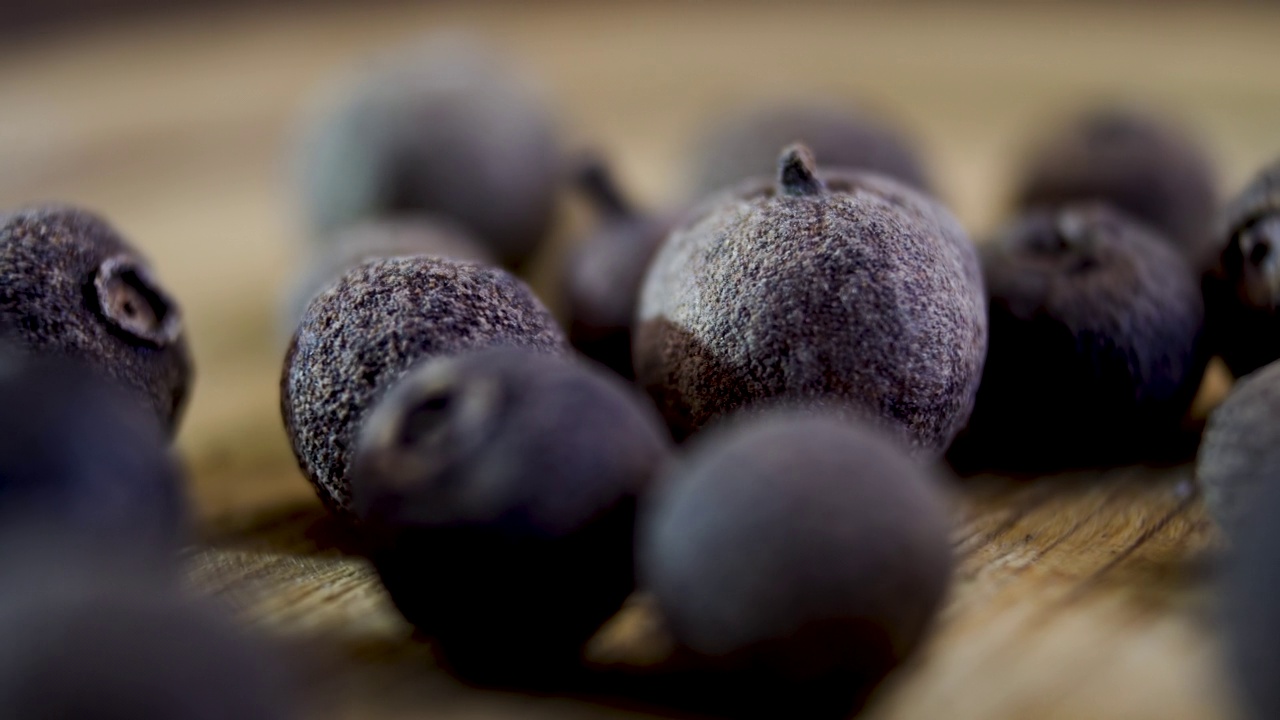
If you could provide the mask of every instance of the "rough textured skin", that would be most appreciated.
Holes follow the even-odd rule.
[[[61,546],[56,535],[5,535],[6,550],[0,573],[0,631],[6,640],[0,648],[0,702],[7,718],[88,718],[104,720],[283,720],[291,716],[278,664],[215,606],[178,595],[169,576],[124,563],[122,556]]]
[[[384,389],[419,360],[497,345],[513,345],[553,353],[564,352],[567,343],[551,315],[522,282],[502,270],[481,265],[423,256],[371,260],[349,271],[311,302],[286,355],[281,386],[282,416],[300,466],[328,507],[344,515],[349,511],[349,472],[355,436],[366,413]]]
[[[1173,438],[1200,382],[1207,361],[1202,342],[1203,305],[1194,273],[1172,246],[1142,224],[1103,204],[1083,204],[1055,210],[1030,211],[1012,222],[995,241],[984,245],[982,254],[990,303],[990,350],[972,421],[951,454],[958,465],[993,465],[1012,469],[1045,470],[1074,465],[1107,464],[1151,458]]]
[[[1280,717],[1280,686],[1274,681],[1280,669],[1280,609],[1275,601],[1280,589],[1280,523],[1274,521],[1280,511],[1280,485],[1273,474],[1263,484],[1253,487],[1247,502],[1239,506],[1240,516],[1232,519],[1236,525],[1230,528],[1233,542],[1227,559],[1220,615],[1226,653],[1240,711],[1237,717],[1260,720]],[[1271,427],[1272,418],[1268,416],[1266,428]]]
[[[71,207],[49,206],[24,209],[0,217],[0,335],[34,352],[66,356],[83,361],[144,397],[171,433],[175,432],[190,389],[192,368],[178,306],[156,282],[144,258],[97,215]],[[124,279],[124,283],[99,289],[97,280]]]
[[[660,479],[655,492],[641,506],[637,544],[640,585],[652,593],[674,638],[683,648],[726,670],[759,672],[757,683],[733,685],[735,692],[758,693],[772,684],[829,687],[849,697],[882,677],[914,649],[939,608],[949,580],[952,563],[949,525],[940,477],[910,459],[895,443],[864,426],[818,413],[775,411],[752,419],[731,421],[695,441],[694,447]],[[802,692],[784,695],[793,702],[815,701]]]
[[[305,215],[317,238],[360,220],[409,213],[424,213],[452,218],[470,230],[503,262],[518,263],[530,255],[545,235],[552,218],[562,168],[555,123],[539,91],[506,58],[476,42],[459,37],[436,35],[381,56],[364,74],[341,88],[316,112],[305,130],[299,176]]]
[[[822,174],[827,188],[810,194],[787,195],[765,181],[754,181],[710,199],[671,234],[657,254],[643,285],[634,350],[637,378],[653,395],[677,437],[687,436],[713,419],[751,403],[774,400],[848,406],[902,437],[917,455],[941,455],[968,417],[981,374],[987,335],[982,281],[975,251],[963,230],[944,208],[911,189],[883,177],[856,173]]]
[[[868,111],[817,104],[813,105],[788,105],[738,110],[710,127],[701,135],[691,151],[694,198],[701,198],[754,177],[771,174],[779,148],[798,142],[808,146],[827,169],[853,169],[886,175],[921,191],[929,191],[930,183],[923,161],[910,140],[890,122]]]
[[[487,250],[455,223],[422,216],[404,216],[398,218],[360,223],[337,233],[331,245],[320,249],[307,268],[299,276],[286,296],[283,322],[287,336],[292,335],[311,300],[328,285],[355,266],[372,259],[412,255],[423,255],[489,264],[493,264],[494,258]]]
[[[1104,201],[1148,224],[1178,248],[1198,272],[1211,266],[1216,252],[1211,235],[1211,222],[1218,203],[1214,167],[1195,137],[1165,119],[1128,108],[1113,107],[1098,109],[1076,118],[1047,137],[1030,153],[1015,200],[1019,208],[1062,205],[1083,201]]]
[[[625,378],[634,379],[631,341],[641,283],[654,255],[676,221],[672,216],[638,210],[625,200],[603,163],[590,163],[580,174],[579,183],[584,194],[592,200],[601,216],[601,225],[579,242],[567,256],[563,279],[563,292],[567,306],[570,341],[582,354],[607,366]]]
[[[1221,250],[1216,267],[1205,275],[1203,282],[1210,345],[1223,359],[1234,374],[1240,377],[1280,358],[1280,206],[1280,160],[1263,169],[1249,184],[1219,215],[1213,236]]]
[[[172,555],[187,542],[188,516],[182,472],[160,420],[138,399],[76,362],[54,358],[23,356],[6,348],[0,351],[0,525],[41,520],[96,543],[127,542],[139,552]]]
[[[602,369],[559,357],[513,348],[493,348],[419,364],[391,388],[370,414],[357,447],[352,486],[354,505],[381,577],[402,613],[423,632],[434,637],[448,662],[469,676],[542,673],[561,663],[576,663],[583,642],[620,607],[633,588],[634,499],[668,455],[670,441],[656,413],[641,394]]]
[[[1241,379],[1224,402],[1210,415],[1197,460],[1196,473],[1208,506],[1219,525],[1231,534],[1237,532],[1244,515],[1257,501],[1264,486],[1280,484],[1280,443],[1276,434],[1277,422],[1280,418],[1280,362],[1275,362]]]

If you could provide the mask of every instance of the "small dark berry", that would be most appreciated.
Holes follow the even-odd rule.
[[[289,717],[286,682],[259,644],[246,637],[217,607],[181,596],[171,585],[172,577],[120,561],[119,557],[58,545],[58,552],[50,552],[50,544],[59,545],[57,535],[6,535],[5,561],[0,566],[0,662],[0,703],[5,717],[19,719],[52,718],[118,720],[282,720]]]
[[[641,295],[634,351],[637,379],[653,394],[677,437],[686,436],[713,419],[748,404],[772,400],[850,406],[902,436],[914,452],[932,456],[942,453],[969,416],[986,349],[986,322],[982,284],[976,253],[965,232],[944,208],[917,192],[881,176],[848,172],[815,174],[807,151],[796,145],[782,155],[777,184],[756,180],[708,200],[665,240],[648,272]]]
[[[1208,506],[1220,526],[1232,533],[1236,531],[1246,510],[1254,505],[1263,486],[1280,482],[1280,438],[1275,434],[1280,424],[1280,362],[1274,362],[1240,379],[1225,400],[1209,417],[1197,460],[1196,473]]]
[[[583,642],[620,607],[631,591],[635,498],[668,454],[669,440],[656,413],[637,392],[606,372],[564,358],[513,348],[496,348],[430,361],[416,367],[395,384],[371,412],[357,446],[352,484],[353,502],[370,545],[372,559],[399,609],[419,629],[437,640],[448,662],[464,674],[490,676],[502,673],[538,674],[577,660]]]
[[[636,210],[621,194],[604,163],[592,157],[582,167],[577,179],[584,194],[593,201],[602,217],[602,224],[574,248],[567,260],[564,281],[569,320],[569,334],[572,344],[586,356],[607,366],[625,378],[633,379],[631,337],[640,287],[651,260],[674,223],[673,218]]]
[[[0,515],[4,524],[42,520],[101,542],[139,541],[142,548],[156,548],[166,555],[175,551],[186,539],[188,517],[182,471],[169,446],[165,430],[149,408],[132,395],[85,366],[67,359],[24,355],[8,349],[0,351]]]
[[[1145,225],[1103,204],[1080,205],[1030,211],[1013,221],[994,242],[983,245],[982,257],[990,301],[990,348],[973,418],[951,456],[961,466],[993,466],[1029,471],[1154,459],[1172,440],[1199,386],[1206,363],[1202,340],[1204,309],[1195,275],[1183,257]]]
[[[1222,358],[1235,376],[1240,377],[1280,358],[1280,269],[1280,160],[1259,173],[1219,216],[1214,235],[1221,249],[1217,267],[1204,277],[1204,292],[1208,315],[1207,324],[1211,346]]]
[[[561,160],[554,120],[540,93],[507,59],[481,44],[452,37],[435,36],[386,54],[365,74],[338,92],[308,126],[302,148],[301,177],[304,211],[314,233],[321,236],[361,220],[405,214],[428,214],[451,218],[475,234],[492,253],[508,264],[528,259],[548,231],[554,212]]]
[[[297,327],[310,301],[320,292],[350,269],[364,262],[380,258],[419,255],[493,264],[493,256],[454,222],[421,216],[364,222],[338,232],[331,245],[320,250],[309,266],[299,277],[286,298],[285,325],[290,336]]]
[[[86,211],[68,207],[52,206],[17,211],[0,217],[0,333],[10,341],[40,353],[61,355],[81,360],[144,396],[171,433],[175,432],[189,392],[192,370],[179,307],[158,283],[144,258],[102,219]]]
[[[640,583],[652,594],[676,644],[715,669],[753,674],[753,680],[733,687],[762,708],[772,699],[792,708],[794,717],[813,717],[795,709],[831,705],[841,711],[912,652],[924,635],[945,594],[953,561],[941,478],[911,460],[897,444],[867,427],[819,414],[773,411],[745,421],[739,419],[712,430],[658,480],[655,493],[642,502],[637,543]]]
[[[811,149],[827,169],[846,169],[883,174],[921,191],[929,191],[930,183],[921,158],[908,138],[889,122],[867,111],[820,105],[784,105],[736,112],[715,124],[700,136],[693,153],[694,196],[700,198],[754,177],[770,175],[774,169],[771,161],[778,149],[792,143],[802,143]]]
[[[1119,106],[1091,111],[1054,130],[1032,151],[1024,169],[1015,201],[1018,207],[1058,206],[1083,201],[1103,201],[1152,226],[1160,238],[1173,242],[1196,271],[1205,270],[1215,260],[1210,227],[1217,203],[1215,171],[1204,149],[1189,132],[1159,117]]]
[[[328,507],[344,515],[349,511],[349,471],[355,435],[366,413],[383,389],[419,360],[497,345],[514,345],[552,353],[563,352],[567,344],[553,317],[521,281],[498,268],[425,256],[372,260],[353,268],[311,302],[287,351],[281,386],[282,415],[300,466]]]

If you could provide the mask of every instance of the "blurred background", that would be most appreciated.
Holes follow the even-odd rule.
[[[1024,3],[966,2],[853,3],[631,2],[251,2],[247,0],[171,3],[151,0],[0,0],[0,208],[52,200],[81,204],[101,212],[151,257],[165,283],[185,308],[198,377],[181,438],[202,515],[216,520],[313,496],[294,465],[278,416],[278,382],[284,342],[276,325],[281,295],[305,240],[292,176],[298,128],[316,93],[376,51],[433,30],[460,28],[491,39],[542,80],[554,100],[567,146],[601,148],[625,186],[645,203],[674,205],[684,201],[683,160],[702,125],[740,103],[814,99],[865,104],[895,119],[918,139],[942,198],[979,240],[999,221],[1022,150],[1050,123],[1098,101],[1136,101],[1171,114],[1200,135],[1219,165],[1222,192],[1232,194],[1264,163],[1280,155],[1280,3]],[[550,288],[556,248],[532,268],[536,288]],[[583,222],[582,210],[566,199],[559,222],[561,238]]]

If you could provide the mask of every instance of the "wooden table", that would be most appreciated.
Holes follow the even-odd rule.
[[[999,6],[908,3],[893,7],[822,4],[615,4],[438,2],[397,5],[368,3],[182,16],[65,34],[13,37],[0,48],[0,207],[53,198],[102,210],[153,257],[163,278],[184,303],[198,365],[197,391],[181,437],[209,544],[191,557],[195,586],[228,599],[249,621],[286,641],[315,718],[616,717],[644,713],[621,702],[508,694],[467,688],[433,667],[428,647],[411,639],[363,562],[347,554],[294,466],[277,414],[277,378],[283,343],[275,323],[281,286],[296,263],[301,242],[289,178],[290,148],[298,114],[312,90],[355,57],[403,37],[441,26],[466,26],[500,41],[544,78],[558,97],[569,141],[606,148],[635,194],[656,202],[679,198],[687,140],[704,119],[751,98],[823,95],[866,99],[897,114],[923,140],[945,198],[979,237],[999,219],[1010,173],[1026,139],[1061,111],[1099,97],[1138,97],[1177,112],[1203,133],[1222,165],[1224,189],[1234,190],[1259,164],[1280,153],[1280,6]],[[988,478],[966,481],[957,500],[956,548],[962,559],[948,608],[926,651],[875,694],[867,714],[875,718],[1217,718],[1230,716],[1230,698],[1216,643],[1212,586],[1215,536],[1185,468],[1134,469],[1025,482]],[[546,288],[562,241],[534,269],[535,284]],[[567,202],[559,235],[571,235],[584,213]],[[603,640],[628,638],[635,615],[619,618]],[[1220,382],[1203,394],[1208,405],[1226,389]]]

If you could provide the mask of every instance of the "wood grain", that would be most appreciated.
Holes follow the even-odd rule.
[[[520,3],[373,3],[199,14],[116,24],[77,34],[13,34],[0,49],[0,207],[56,198],[101,209],[150,254],[185,308],[200,377],[181,440],[209,545],[191,555],[192,583],[230,603],[249,622],[284,641],[315,718],[618,717],[643,711],[615,697],[538,697],[473,690],[447,677],[395,614],[365,564],[347,551],[351,542],[325,520],[296,470],[278,420],[276,388],[283,342],[276,324],[279,291],[303,248],[289,177],[295,124],[314,88],[372,49],[436,27],[464,27],[494,38],[545,79],[564,116],[568,144],[603,146],[638,196],[656,203],[678,199],[686,181],[681,162],[698,125],[739,103],[762,98],[822,96],[861,98],[892,111],[922,139],[944,197],[979,238],[998,221],[1020,148],[1061,111],[1097,97],[1137,98],[1172,110],[1205,135],[1229,191],[1280,149],[1279,5],[1259,3],[1234,5],[736,3]],[[867,712],[872,718],[1224,718],[1232,711],[1215,635],[1212,583],[1215,539],[1185,468],[1120,470],[1030,481],[978,477],[964,482],[956,500],[956,550],[962,558],[949,604],[926,650],[876,694]],[[601,671],[660,664],[662,652],[639,602],[608,627],[594,646]],[[536,269],[535,282],[543,291],[580,214],[566,201],[558,240]],[[1226,389],[1219,375],[1200,405],[1202,415]]]

